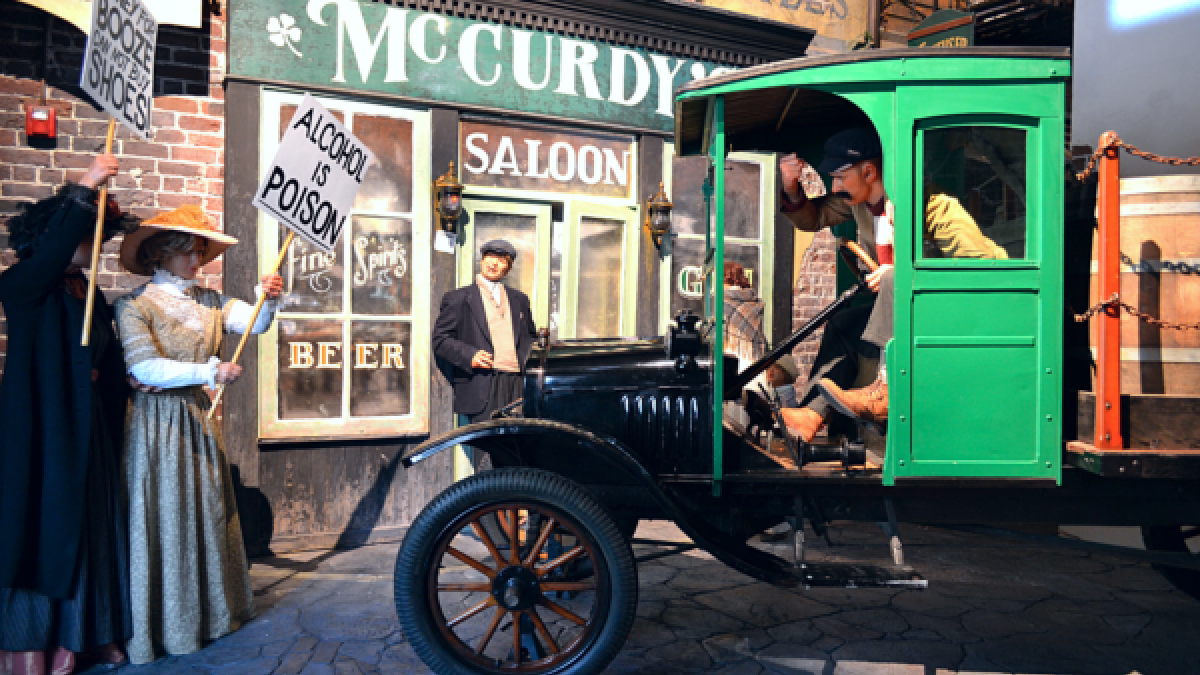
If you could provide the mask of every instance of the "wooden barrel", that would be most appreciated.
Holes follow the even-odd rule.
[[[1173,175],[1135,178],[1121,180],[1121,239],[1122,269],[1120,285],[1121,299],[1140,311],[1168,321],[1186,323],[1200,322],[1200,175]],[[1121,391],[1126,394],[1200,395],[1200,330],[1177,330],[1161,329],[1122,312],[1121,321]],[[1093,243],[1090,302],[1098,302],[1096,249]],[[1098,346],[1097,321],[1093,319],[1090,326],[1092,347]]]

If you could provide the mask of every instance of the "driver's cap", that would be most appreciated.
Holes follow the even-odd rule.
[[[866,128],[853,128],[838,133],[832,136],[825,143],[825,158],[818,167],[818,171],[827,174],[846,169],[853,165],[865,160],[882,158],[882,151],[878,137],[874,131]]]

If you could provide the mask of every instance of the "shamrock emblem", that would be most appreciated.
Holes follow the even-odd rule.
[[[301,39],[302,31],[295,23],[295,19],[290,14],[282,13],[279,17],[271,17],[267,23],[267,29],[269,33],[269,40],[276,45],[281,47],[286,46],[299,58],[303,55],[294,47],[293,42],[297,42]]]

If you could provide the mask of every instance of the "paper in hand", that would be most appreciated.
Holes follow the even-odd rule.
[[[824,183],[817,171],[810,165],[805,163],[802,168],[799,183],[806,196],[810,199],[821,197],[826,195],[827,191]]]

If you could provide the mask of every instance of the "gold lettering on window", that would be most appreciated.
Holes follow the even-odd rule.
[[[375,350],[378,349],[378,343],[360,343],[355,345],[355,363],[354,367],[357,369],[375,369],[379,367],[379,364],[373,360]]]
[[[319,352],[319,361],[317,367],[319,369],[336,369],[341,367],[341,361],[334,362],[334,360],[339,358],[339,351],[343,345],[339,342],[318,342]]]
[[[314,364],[314,360],[312,350],[312,344],[305,342],[294,342],[289,343],[291,356],[289,366],[289,368],[297,368],[302,369],[311,368]]]
[[[388,368],[405,369],[402,359],[403,355],[403,344],[395,343],[383,343],[383,351],[382,368]]]

